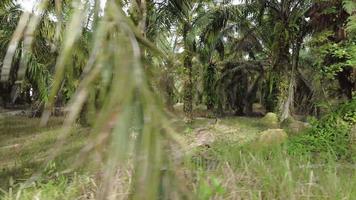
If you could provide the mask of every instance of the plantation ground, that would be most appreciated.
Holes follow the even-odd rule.
[[[1,189],[5,189],[9,186],[11,178],[14,180],[14,184],[24,181],[43,168],[43,164],[47,157],[55,151],[54,147],[63,119],[61,118],[52,118],[46,127],[40,128],[39,124],[39,120],[40,119],[14,116],[8,116],[1,119],[0,140],[0,185]],[[57,158],[59,167],[63,168],[74,158],[70,156],[74,154],[84,145],[86,132],[80,129],[75,134],[71,134],[66,143],[62,152],[61,156]]]
[[[254,140],[263,131],[271,127],[259,118],[232,117],[219,119],[197,118],[189,127],[180,120],[174,122],[178,132],[182,135],[185,142],[193,151],[192,158],[183,164],[189,181],[185,183],[194,193],[198,199],[351,199],[356,199],[356,166],[350,163],[336,162],[324,160],[315,160],[304,157],[290,157],[282,147],[277,146],[260,149],[250,145],[244,145]],[[52,118],[47,127],[39,128],[39,119],[12,116],[3,118],[0,131],[0,187],[3,193],[8,193],[10,187],[16,187],[37,172],[45,171],[43,163],[52,152],[60,129],[62,118]],[[76,154],[85,143],[88,136],[88,130],[79,127],[69,137],[60,156],[55,161],[56,166],[54,170],[60,171],[69,167],[76,158]],[[57,180],[53,182],[47,180],[44,184],[51,184],[51,188],[42,186],[35,190],[53,190],[47,198],[67,198],[68,192],[58,192],[66,190],[62,188],[71,187],[68,180],[64,181],[66,184]]]

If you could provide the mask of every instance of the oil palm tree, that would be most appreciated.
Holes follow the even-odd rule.
[[[270,101],[267,106],[272,111],[279,111],[282,120],[283,120],[289,117],[294,103],[293,97],[294,93],[296,71],[298,67],[299,52],[304,38],[308,32],[308,28],[305,14],[312,3],[309,1],[290,0],[282,1],[269,1],[262,0],[258,1],[246,1],[247,15],[258,27],[252,31],[255,35],[259,35],[259,41],[261,41],[263,47],[268,49],[267,59],[269,60],[270,77],[266,79],[270,88],[276,88],[271,90],[267,90],[267,96]],[[291,81],[284,82],[280,82],[282,79]]]
[[[12,31],[15,30],[21,11],[20,6],[16,5],[13,1],[4,1],[0,6],[0,21],[1,19],[0,28],[0,45],[1,49],[0,53],[0,57],[3,58],[5,57],[6,51],[4,51],[8,46],[10,42]],[[9,83],[0,82],[0,88],[2,97],[4,102],[10,101],[9,97],[11,96],[10,93],[11,93],[12,83],[16,80],[14,71],[13,69],[10,77],[10,69],[4,69],[3,64],[3,59],[0,62],[0,71],[1,79],[5,79],[9,79]],[[17,52],[15,56],[18,58],[20,57],[19,52]]]
[[[73,11],[71,1],[61,1],[60,5],[50,2],[43,1],[42,4],[46,9],[40,9],[35,12],[30,13],[22,10],[20,6],[12,1],[7,4],[2,4],[2,8],[3,20],[7,20],[11,23],[2,23],[4,33],[1,45],[3,45],[1,58],[3,62],[1,73],[1,84],[6,86],[8,92],[16,88],[21,88],[18,92],[24,93],[28,96],[31,90],[31,97],[27,99],[28,103],[35,103],[34,111],[41,111],[44,105],[48,100],[53,81],[53,75],[55,70],[56,58],[59,52],[61,42],[63,41],[63,30],[67,25],[70,15]],[[80,76],[86,60],[88,56],[88,38],[92,34],[87,24],[91,24],[89,16],[86,16],[87,20],[82,24],[86,23],[86,27],[83,31],[83,36],[77,42],[78,44],[74,50],[72,60],[68,61],[76,67],[67,69],[59,91],[56,96],[56,103],[61,104],[68,100],[73,93],[77,85],[76,83]],[[14,52],[6,47],[10,46],[17,47]]]

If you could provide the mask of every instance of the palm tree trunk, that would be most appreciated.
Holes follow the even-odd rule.
[[[147,35],[146,34],[146,29],[147,13],[147,9],[146,0],[136,0],[137,3],[139,7],[140,11],[140,20],[138,25],[140,30],[141,30],[143,36]]]
[[[280,120],[283,121],[291,116],[292,113],[294,109],[294,93],[296,81],[295,82],[296,76],[296,71],[298,67],[299,61],[299,54],[302,42],[302,38],[303,37],[299,36],[293,48],[292,59],[292,70],[290,75],[290,79],[288,89],[287,98],[282,102],[280,110],[281,110]]]
[[[184,85],[183,104],[183,110],[186,116],[188,121],[191,121],[192,119],[193,103],[193,92],[192,73],[192,56],[190,52],[188,51],[185,52],[184,65],[185,74]]]
[[[281,121],[283,121],[291,116],[291,112],[293,109],[294,96],[295,80],[295,74],[293,69],[292,71],[289,84],[288,91],[288,95],[286,100],[282,103],[281,112],[281,118],[280,116]]]
[[[252,115],[253,113],[253,105],[255,98],[256,100],[256,95],[258,88],[259,84],[263,77],[263,73],[261,73],[253,83],[251,87],[248,90],[246,95],[244,99],[244,111],[243,111],[245,115]]]
[[[205,101],[207,109],[211,111],[214,109],[216,102],[216,96],[214,88],[215,80],[215,73],[214,65],[210,62],[207,67],[205,71],[204,84],[204,88],[206,97]]]
[[[183,26],[183,30],[184,52],[184,71],[185,75],[184,79],[183,98],[183,110],[188,123],[192,122],[193,115],[192,117],[193,107],[193,82],[192,61],[193,57],[192,53],[193,45],[194,42],[189,41],[188,36],[188,34],[191,29],[191,27],[190,22],[184,22]]]

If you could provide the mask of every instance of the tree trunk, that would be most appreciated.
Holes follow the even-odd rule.
[[[192,68],[193,62],[192,64],[194,45],[194,41],[190,41],[188,35],[192,28],[190,22],[185,22],[183,26],[183,30],[184,52],[184,81],[183,102],[183,110],[187,119],[188,124],[192,121],[193,115],[192,117],[193,107],[193,73]]]
[[[193,102],[192,103],[193,97],[193,92],[192,73],[192,57],[190,52],[188,51],[185,52],[184,65],[185,76],[184,79],[184,85],[183,104],[183,110],[186,116],[188,121],[192,121]]]
[[[215,81],[215,69],[213,64],[211,63],[210,62],[206,69],[205,73],[204,82],[205,102],[207,109],[207,110],[211,111],[214,109],[216,102],[215,91],[214,87]]]
[[[296,42],[293,46],[292,59],[292,69],[290,75],[287,97],[286,99],[282,100],[281,106],[280,109],[280,120],[283,121],[291,116],[292,111],[293,113],[294,107],[294,93],[296,81],[296,70],[298,69],[299,59],[299,54],[302,42],[302,36],[299,36]]]
[[[291,110],[293,109],[294,95],[295,79],[295,75],[293,69],[292,71],[289,84],[288,90],[288,94],[286,99],[282,102],[281,106],[280,110],[281,108],[280,120],[283,121],[291,116]]]
[[[165,102],[165,104],[168,110],[172,111],[174,110],[173,105],[174,107],[174,80],[169,70],[164,70],[161,75],[161,77],[159,81],[160,89],[161,89],[163,94],[163,98]]]
[[[255,100],[257,91],[258,90],[258,86],[263,77],[263,76],[262,72],[253,83],[251,87],[248,90],[246,95],[244,99],[244,114],[247,115],[252,115],[253,113],[253,104]]]
[[[275,112],[276,108],[278,92],[277,82],[279,82],[276,80],[277,74],[273,72],[269,72],[271,73],[268,73],[267,78],[264,84],[263,89],[263,104],[266,109],[267,112]]]
[[[2,101],[3,105],[1,105],[5,108],[9,106],[11,103],[12,105],[12,101],[13,89],[12,91],[14,84],[10,84],[9,82],[5,83],[0,83],[0,94],[2,98]]]

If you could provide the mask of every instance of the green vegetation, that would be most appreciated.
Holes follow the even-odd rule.
[[[302,157],[290,156],[285,149],[278,147],[258,150],[244,146],[228,143],[220,143],[213,147],[209,150],[210,156],[215,158],[219,164],[214,170],[208,170],[200,166],[197,171],[198,186],[195,186],[197,195],[203,199],[207,199],[211,198],[218,199],[301,199],[352,199],[355,195],[355,170],[354,165],[336,163],[331,160],[316,161],[307,157]]]
[[[36,173],[42,173],[38,170],[45,168],[48,161],[46,160],[49,155],[55,151],[53,148],[59,134],[60,127],[63,121],[63,118],[54,118],[50,120],[46,127],[39,128],[40,119],[30,119],[26,117],[7,117],[3,122],[2,131],[0,135],[1,141],[1,146],[0,150],[1,162],[0,166],[1,170],[0,175],[1,180],[0,185],[2,189],[9,187],[10,181],[25,180],[29,178]],[[68,139],[61,155],[52,162],[56,162],[56,167],[63,169],[70,166],[69,164],[76,158],[76,154],[83,146],[85,142],[87,133],[81,128],[72,133]],[[11,184],[19,184],[19,182],[14,182]]]
[[[0,4],[0,199],[10,200],[27,199],[94,199],[103,200],[126,199],[282,199],[354,199],[356,194],[356,3],[352,0],[109,0],[36,0],[32,1],[2,0]]]
[[[318,155],[318,157],[323,156],[329,153],[333,159],[351,159],[354,163],[356,154],[355,149],[351,147],[356,144],[351,139],[355,133],[351,132],[352,127],[355,126],[356,112],[356,102],[354,100],[350,102],[340,106],[331,113],[325,116],[319,120],[313,120],[311,123],[311,128],[305,131],[305,133],[291,139],[289,149],[292,154],[307,154],[313,153]]]
[[[259,137],[260,133],[265,130],[272,130],[264,124],[263,119],[255,119],[239,117],[221,119],[217,124],[210,125],[212,119],[203,119],[195,120],[192,128],[187,127],[184,139],[188,144],[193,144],[199,139],[197,130],[208,127],[205,132],[209,131],[213,133],[214,139],[208,148],[198,146],[182,166],[187,174],[188,186],[193,192],[194,199],[225,199],[229,198],[236,199],[259,199],[263,198],[270,199],[351,199],[355,195],[356,183],[355,175],[356,169],[353,164],[345,161],[337,162],[329,151],[319,152],[317,159],[309,156],[313,154],[295,154],[295,147],[298,151],[305,150],[307,146],[290,146],[288,142],[284,145],[261,145],[255,138]],[[31,199],[36,195],[41,199],[59,199],[94,198],[96,186],[95,177],[82,171],[78,173],[63,173],[71,164],[74,154],[82,144],[87,131],[83,130],[72,135],[63,154],[41,171],[42,177],[21,192],[21,199]],[[12,155],[6,147],[0,150],[0,155],[9,155],[2,163],[1,180],[8,180],[2,182],[2,188],[12,188],[12,195],[10,190],[3,191],[9,199],[13,199],[17,196],[16,192],[22,181],[29,177],[45,163],[39,159],[49,154],[48,150],[55,143],[56,133],[59,127],[55,124],[62,119],[54,119],[48,128],[43,129],[39,132],[35,129],[23,129],[19,128],[14,132],[22,133],[7,141],[6,144],[16,144],[22,140],[26,140],[23,146],[17,148],[20,153]],[[34,127],[38,120],[26,120],[26,126]],[[10,121],[22,120],[23,118],[13,117]],[[29,135],[36,139],[28,140]],[[18,161],[17,165],[9,163]],[[291,143],[296,142],[293,137]]]

